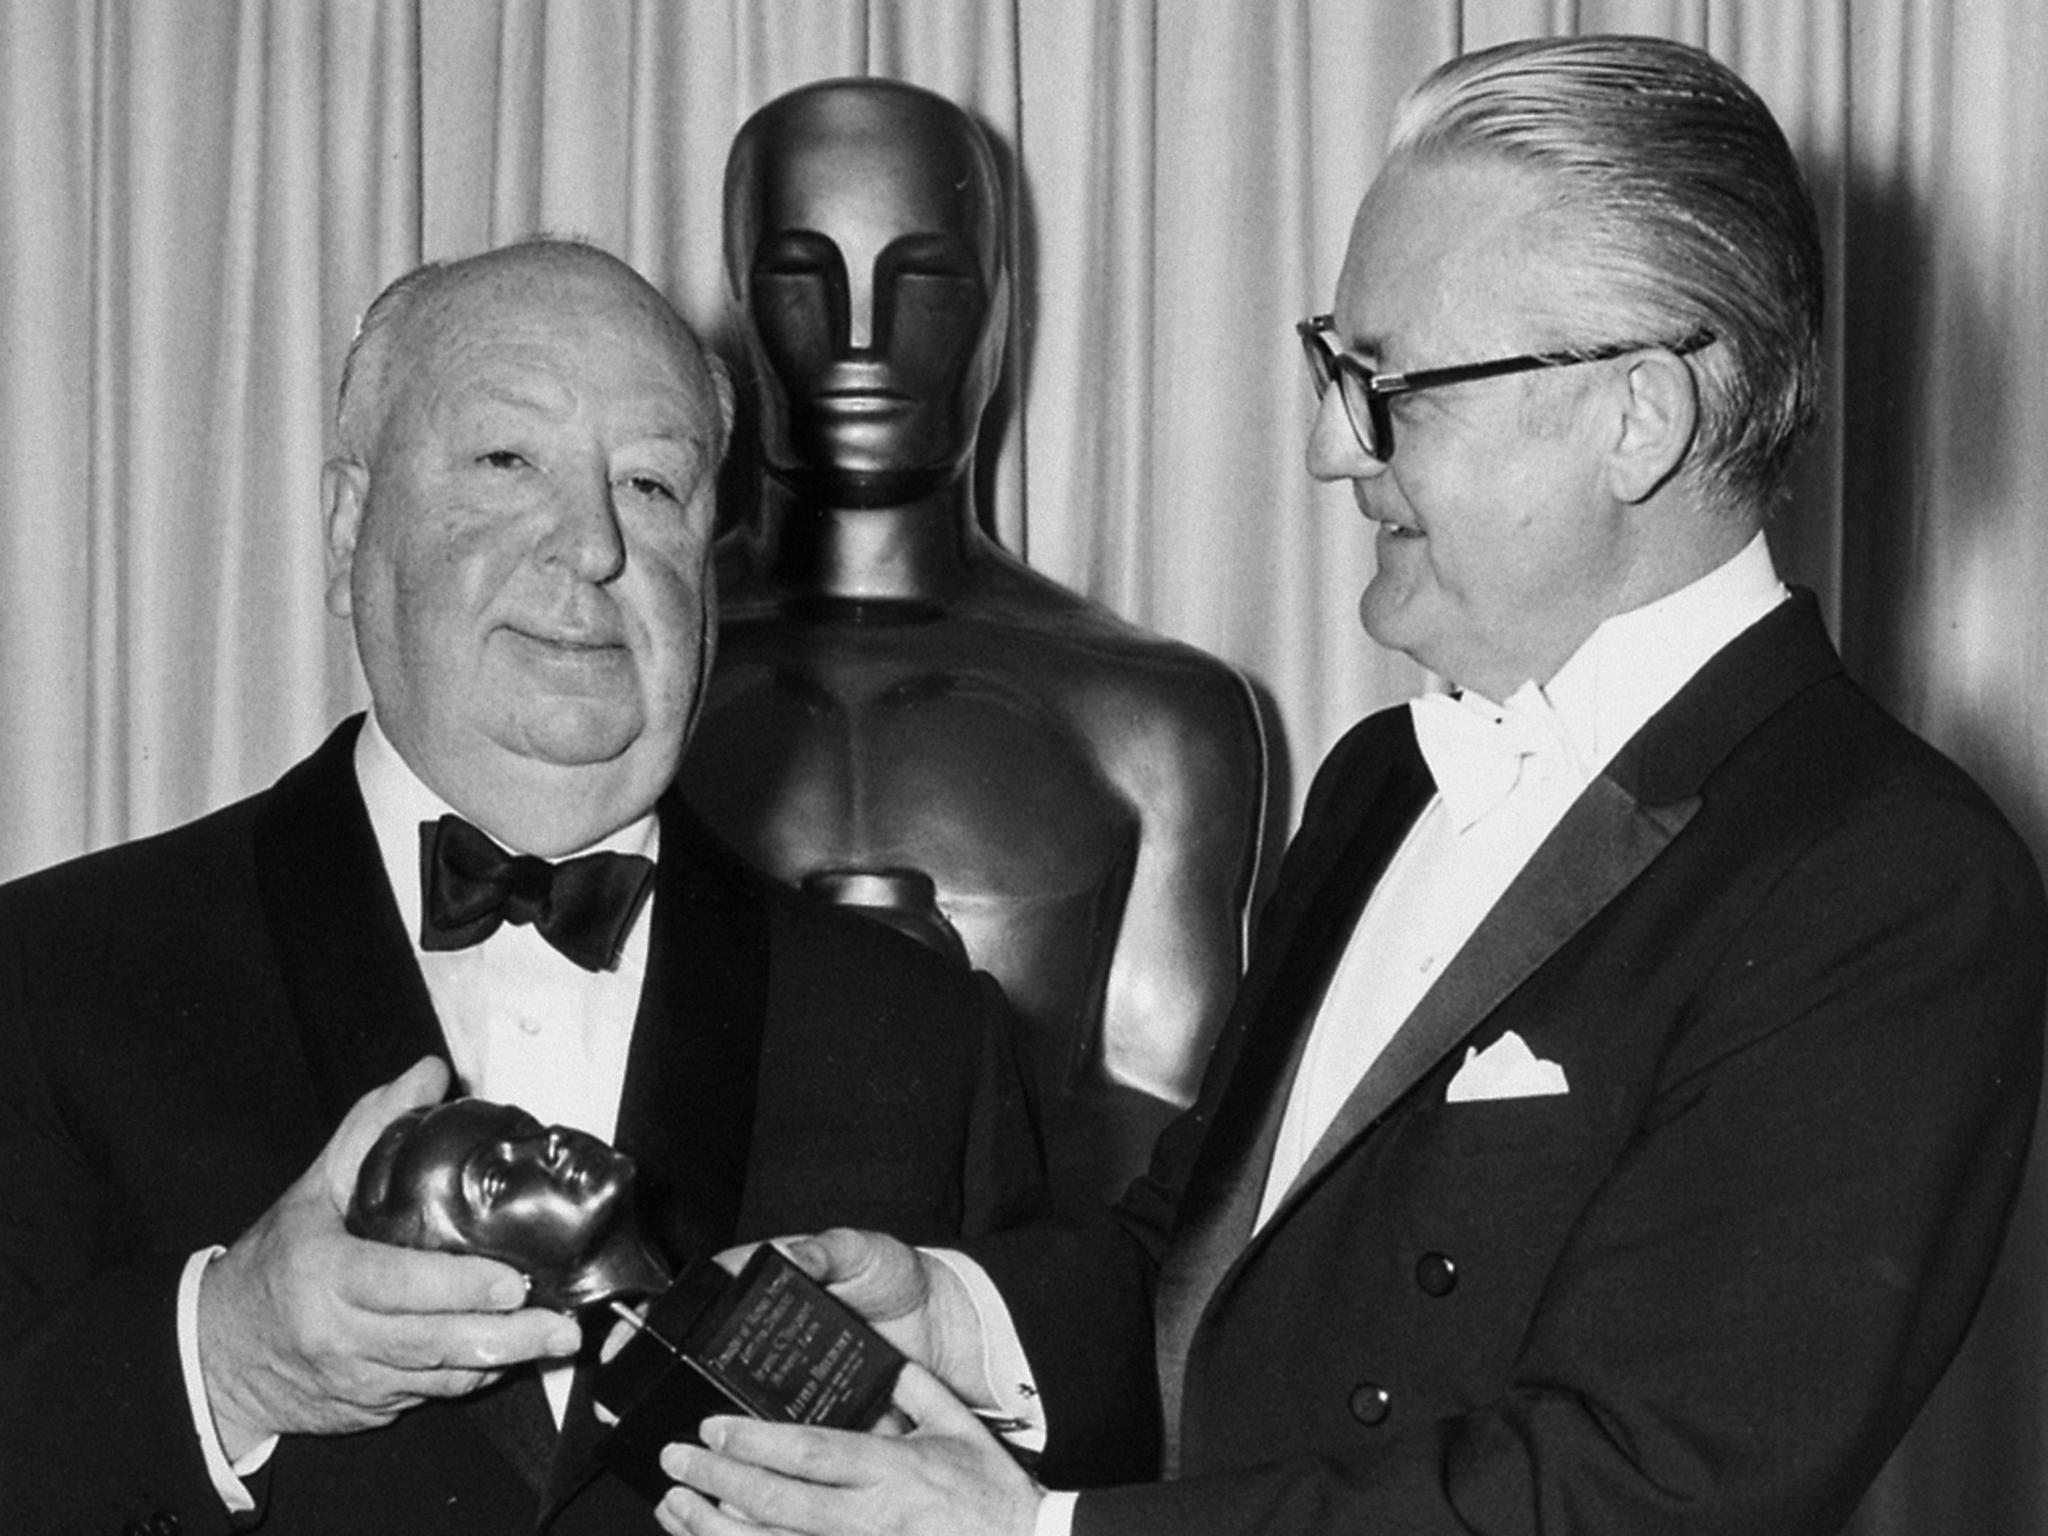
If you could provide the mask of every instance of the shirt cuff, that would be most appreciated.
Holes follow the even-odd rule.
[[[978,1394],[963,1394],[994,1432],[1019,1449],[1036,1452],[1044,1450],[1047,1430],[1041,1397],[1008,1308],[995,1284],[979,1264],[960,1252],[937,1249],[920,1249],[927,1256],[943,1266],[960,1281],[974,1309],[982,1346],[982,1380]]]
[[[221,1442],[206,1393],[198,1339],[198,1302],[202,1276],[211,1262],[226,1251],[217,1245],[193,1253],[182,1272],[177,1298],[176,1321],[179,1352],[188,1407],[212,1485],[230,1514],[254,1512],[257,1504],[242,1479],[260,1470],[267,1463],[279,1440],[273,1435],[231,1463]]]
[[[1079,1496],[1076,1492],[1047,1490],[1043,1494],[1034,1519],[1033,1536],[1071,1536],[1074,1512]]]

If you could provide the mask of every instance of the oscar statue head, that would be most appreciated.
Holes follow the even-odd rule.
[[[345,1223],[354,1234],[403,1246],[491,1257],[520,1270],[530,1280],[529,1304],[566,1311],[661,1290],[670,1279],[666,1266],[645,1246],[633,1212],[633,1160],[594,1136],[565,1126],[548,1127],[517,1107],[466,1098],[404,1113],[387,1126],[364,1159]]]
[[[757,373],[763,454],[769,473],[803,498],[847,507],[900,505],[949,484],[969,467],[981,416],[997,383],[1009,305],[1005,225],[998,167],[988,141],[969,114],[941,96],[889,79],[841,79],[807,85],[766,104],[741,127],[729,157],[725,183],[726,271]]]

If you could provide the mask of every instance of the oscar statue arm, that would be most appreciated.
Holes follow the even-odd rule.
[[[1110,689],[1088,701],[1106,774],[1137,811],[1140,828],[1137,852],[1105,992],[1103,1027],[1105,1066],[1111,1079],[1182,1107],[1193,1100],[1212,1041],[1228,1009],[1242,969],[1247,911],[1257,872],[1267,784],[1266,741],[1252,689],[1237,671],[1209,657],[1191,656],[1155,697],[1139,702]]]

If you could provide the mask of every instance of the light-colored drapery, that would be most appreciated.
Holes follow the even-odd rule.
[[[422,258],[458,255],[537,229],[585,235],[632,261],[713,337],[724,333],[718,181],[729,136],[755,105],[808,78],[868,72],[917,80],[971,106],[999,142],[1018,211],[1019,316],[985,476],[993,527],[1036,565],[1137,620],[1240,665],[1273,709],[1283,818],[1323,750],[1349,722],[1422,681],[1358,632],[1353,609],[1371,562],[1369,537],[1342,489],[1313,488],[1300,468],[1309,401],[1290,323],[1328,303],[1350,218],[1400,90],[1449,53],[1516,36],[1589,29],[1657,32],[1706,45],[1745,74],[1776,108],[1813,178],[1832,262],[1831,416],[1776,540],[1791,575],[1820,591],[1853,666],[1892,707],[1965,763],[2048,851],[2048,257],[2048,17],[2036,0],[474,0],[470,0],[0,0],[0,877],[180,821],[265,783],[362,697],[343,628],[324,614],[317,481],[334,378],[355,314],[382,283]],[[2048,1528],[2048,1186],[2029,1185],[2005,1267],[1965,1357],[1857,1520],[1864,1536],[2034,1536]]]

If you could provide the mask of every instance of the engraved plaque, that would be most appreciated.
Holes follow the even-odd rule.
[[[735,1277],[707,1259],[692,1265],[653,1303],[632,1339],[597,1371],[594,1398],[619,1419],[600,1446],[599,1457],[635,1488],[657,1502],[673,1483],[657,1465],[662,1448],[677,1441],[698,1442],[698,1427],[707,1416],[738,1411],[772,1421],[867,1429],[885,1413],[903,1357],[896,1349],[777,1250],[764,1244]]]

